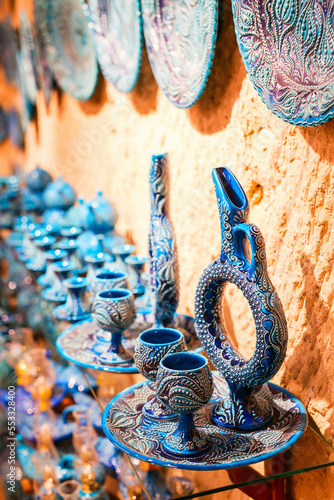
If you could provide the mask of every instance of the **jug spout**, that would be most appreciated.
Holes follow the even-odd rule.
[[[226,167],[214,168],[212,173],[219,210],[221,229],[222,242],[221,259],[224,260],[229,257],[232,238],[232,230],[235,225],[249,221],[248,220],[249,212],[249,206],[246,194],[234,174]]]

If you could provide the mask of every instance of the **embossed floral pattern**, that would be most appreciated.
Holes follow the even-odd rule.
[[[267,428],[247,433],[224,429],[212,423],[210,413],[215,402],[223,400],[227,396],[226,385],[221,377],[217,372],[213,372],[214,386],[214,393],[210,403],[195,415],[194,422],[201,435],[210,441],[212,445],[208,452],[196,457],[179,456],[169,453],[163,448],[162,443],[167,434],[172,434],[178,426],[177,421],[161,421],[144,419],[141,407],[154,395],[154,390],[149,383],[142,383],[127,389],[118,395],[107,407],[103,416],[103,429],[109,439],[119,447],[140,459],[147,460],[164,465],[170,465],[181,468],[208,470],[229,468],[270,458],[293,444],[304,431],[307,423],[306,412],[300,403],[282,389],[270,384],[270,400],[274,413],[273,419]]]
[[[87,0],[93,23],[93,29],[98,57],[102,72],[107,81],[114,85],[120,92],[127,93],[132,90],[137,80],[140,68],[142,44],[141,39],[141,27],[140,4],[139,0]]]
[[[142,0],[144,34],[149,57],[156,80],[171,102],[182,109],[192,106],[202,93],[210,70],[213,58],[217,32],[217,21],[218,13],[216,0],[180,0],[176,1],[170,0]]]
[[[264,103],[276,114],[289,123],[306,126],[318,124],[328,120],[333,116],[334,92],[334,5],[331,0],[233,0],[233,11],[238,43],[249,76]]]

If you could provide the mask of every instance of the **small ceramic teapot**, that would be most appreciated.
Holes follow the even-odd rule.
[[[117,220],[117,213],[115,207],[108,199],[103,196],[102,191],[98,191],[96,197],[86,203],[82,202],[82,216],[84,227],[89,230],[95,233],[106,233],[113,229]]]
[[[34,170],[27,174],[26,179],[26,184],[28,188],[35,192],[42,192],[46,187],[52,180],[52,178],[50,174],[46,171],[37,166]]]
[[[75,191],[71,185],[63,180],[60,175],[56,180],[50,183],[46,188],[43,193],[43,200],[47,208],[57,208],[65,210],[71,207],[75,203],[76,195]]]

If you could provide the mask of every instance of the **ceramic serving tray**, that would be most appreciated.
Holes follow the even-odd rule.
[[[35,20],[38,26],[38,31],[43,41],[49,66],[57,83],[62,90],[79,100],[85,101],[90,98],[94,91],[97,80],[97,64],[93,36],[88,25],[90,21],[88,6],[79,0],[51,0],[47,2],[43,0],[35,0]]]
[[[273,384],[268,384],[270,396],[270,401],[274,410],[274,418],[268,426],[252,432],[243,432],[225,429],[212,423],[210,415],[213,406],[227,395],[227,385],[224,379],[217,372],[213,372],[214,382],[214,391],[212,400],[205,408],[194,416],[194,421],[198,430],[208,438],[211,444],[210,449],[201,455],[186,458],[168,453],[162,448],[162,442],[167,433],[173,432],[177,425],[177,421],[162,421],[143,418],[142,408],[145,403],[154,396],[155,392],[150,383],[146,382],[135,385],[123,391],[112,400],[104,411],[102,423],[105,434],[115,446],[132,456],[145,461],[168,467],[176,467],[181,469],[202,470],[227,469],[247,465],[268,459],[284,451],[294,444],[302,435],[307,425],[307,416],[304,407],[291,393]]]
[[[61,356],[77,365],[96,370],[112,373],[139,373],[134,362],[124,363],[120,365],[108,365],[100,362],[98,357],[109,350],[110,343],[98,340],[101,335],[101,330],[93,319],[78,322],[65,330],[58,338],[56,342],[56,347]],[[195,330],[194,319],[188,316],[174,314],[173,328],[178,329],[183,332],[186,342],[188,350],[198,352],[202,351],[202,347]],[[151,315],[142,315],[138,313],[137,318],[133,326],[125,333],[122,344],[126,351],[134,353],[135,346],[137,337],[140,332],[152,327],[154,319]]]
[[[235,28],[240,51],[249,76],[260,97],[270,110],[284,120],[293,124],[307,126],[319,124],[332,118],[334,111],[334,55],[333,51],[334,35],[334,3],[330,0],[315,0],[310,2],[302,0],[275,0],[271,2],[264,0],[232,0]]]
[[[142,32],[141,25],[140,4],[139,0],[88,0],[88,5],[92,21],[92,27],[94,35],[98,59],[102,72],[106,80],[114,86],[120,92],[127,93],[131,91],[135,85],[139,74],[141,60],[142,42]]]
[[[142,0],[142,11],[144,36],[149,58],[156,81],[171,102],[178,107],[187,108],[193,105],[203,92],[212,64],[217,34],[218,20],[218,0],[180,0],[176,2],[172,0]]]

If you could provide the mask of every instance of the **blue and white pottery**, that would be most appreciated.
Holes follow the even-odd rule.
[[[66,211],[62,220],[62,227],[65,228],[69,228],[74,227],[83,228],[82,206],[84,202],[83,198],[80,194],[77,198],[77,203],[75,204]]]
[[[127,264],[130,284],[135,297],[139,297],[143,295],[146,291],[145,284],[142,279],[142,274],[144,271],[144,267],[148,260],[148,257],[133,255],[129,255],[125,260],[125,264]]]
[[[141,60],[142,46],[141,13],[140,0],[118,0],[113,2],[94,0],[88,0],[88,6],[91,14],[92,24],[98,58],[101,69],[106,81],[112,84],[120,92],[127,93],[131,91],[134,87],[138,78]]]
[[[45,236],[43,237],[39,237],[34,240],[34,243],[36,247],[36,253],[33,259],[26,262],[26,266],[28,270],[39,273],[42,273],[46,271],[46,265],[45,252],[49,251],[54,244],[56,240],[53,236]]]
[[[64,281],[70,278],[72,271],[73,273],[74,265],[72,262],[64,260],[66,261],[56,262],[50,265],[54,278],[54,280],[51,286],[42,291],[41,295],[45,300],[59,304],[64,303],[67,298],[67,290],[64,285]]]
[[[162,326],[167,326],[171,325],[178,306],[179,297],[178,274],[178,267],[176,245],[173,230],[168,211],[168,154],[163,154],[159,155],[153,155],[150,170],[150,181],[151,220],[149,236],[149,245],[150,267],[152,302],[153,311],[157,325]]]
[[[108,364],[120,364],[129,362],[132,358],[132,354],[129,354],[124,348],[122,344],[122,333],[131,326],[135,319],[136,315],[136,311],[133,294],[130,290],[122,289],[112,289],[98,293],[93,306],[94,317],[99,327],[106,331],[111,333],[111,343],[108,351],[100,354],[99,359],[102,362]]]
[[[203,355],[192,353],[174,353],[168,355],[161,360],[156,383],[157,395],[160,401],[172,411],[179,415],[179,421],[177,429],[173,432],[165,437],[163,441],[163,447],[170,453],[185,456],[191,456],[200,454],[206,452],[211,445],[205,435],[201,436],[194,424],[193,417],[193,413],[199,410],[209,402],[213,393],[213,381],[207,359]]]
[[[97,271],[91,282],[90,287],[90,301],[93,302],[96,297],[100,292],[111,289],[115,289],[122,288],[129,289],[129,283],[128,278],[126,274],[118,271],[110,271],[102,268]]]
[[[277,373],[285,357],[288,338],[287,325],[282,305],[268,274],[264,239],[259,229],[253,224],[248,223],[249,206],[247,198],[239,182],[230,170],[224,167],[212,170],[218,203],[221,224],[222,244],[220,257],[209,265],[200,278],[197,288],[195,306],[196,329],[210,360],[226,379],[230,388],[230,398],[221,402],[213,411],[212,416],[215,423],[228,428],[248,431],[268,425],[273,417],[273,410],[270,399],[257,397],[261,387]],[[252,311],[256,328],[256,343],[255,352],[249,360],[245,359],[233,346],[225,329],[220,307],[225,286],[229,282],[234,283],[243,293]],[[248,240],[250,247],[249,256],[245,254],[245,244]]]
[[[127,273],[128,273],[128,270],[126,262],[126,258],[130,256],[135,250],[135,246],[130,244],[124,244],[122,245],[117,245],[112,248],[112,252],[115,257],[116,257],[115,266],[120,271]]]
[[[88,288],[90,291],[90,287],[92,280],[93,280],[98,269],[102,268],[108,263],[112,262],[112,257],[108,254],[104,252],[99,252],[95,253],[91,253],[87,254],[84,258],[84,262],[88,265],[87,279],[88,283]]]
[[[47,236],[47,231],[39,224],[31,223],[24,229],[24,225],[20,227],[20,231],[24,230],[23,242],[22,241],[22,246],[18,251],[18,259],[22,262],[26,262],[30,260],[34,259],[37,251],[37,248],[34,241],[38,238],[42,238]]]
[[[35,192],[42,192],[46,187],[52,180],[52,178],[50,174],[46,171],[37,166],[37,167],[26,175],[25,181],[28,188]]]
[[[37,283],[41,286],[45,288],[50,287],[54,284],[55,278],[54,272],[52,268],[52,264],[59,262],[67,258],[68,254],[66,251],[59,249],[54,249],[44,253],[47,265],[47,269],[45,274],[41,276],[37,279]]]
[[[117,213],[115,207],[108,199],[104,197],[102,191],[98,191],[96,197],[86,203],[82,203],[82,217],[84,228],[97,234],[103,234],[113,230],[117,220]]]
[[[37,2],[35,10],[35,17],[39,32],[45,46],[48,63],[50,68],[57,83],[62,90],[78,100],[85,101],[90,98],[94,91],[97,81],[98,70],[92,32],[89,28],[90,19],[87,5],[79,0],[51,0],[47,2]]]
[[[67,238],[70,240],[76,240],[78,237],[82,232],[82,228],[78,226],[71,226],[67,227],[63,227],[60,231],[60,235],[65,238]]]
[[[50,224],[56,228],[60,231],[60,230],[62,226],[62,219],[65,213],[66,212],[62,209],[58,208],[49,208],[44,211],[42,217],[42,222],[46,225]]]
[[[76,195],[75,191],[71,185],[63,180],[60,175],[57,179],[48,184],[43,193],[43,200],[47,208],[66,210],[74,204],[76,199]]]
[[[72,278],[64,280],[63,284],[67,292],[67,299],[65,305],[60,305],[54,309],[53,314],[56,319],[71,322],[77,322],[89,318],[91,314],[90,310],[90,306],[86,298],[87,279],[83,278]]]
[[[200,1],[186,0],[179,2],[172,2],[168,0],[141,0],[145,42],[149,58],[156,81],[167,97],[176,107],[187,108],[193,105],[203,92],[212,65],[214,54],[218,28],[218,0],[204,0]]]
[[[168,328],[152,328],[141,333],[138,338],[135,349],[134,359],[139,372],[146,378],[155,383],[157,378],[158,370],[161,361],[166,355],[187,350],[185,342],[182,333],[176,330]],[[176,413],[171,412],[167,407],[162,404],[160,400],[155,397],[146,403],[143,408],[143,412],[146,417],[158,419],[172,419],[177,417]]]

